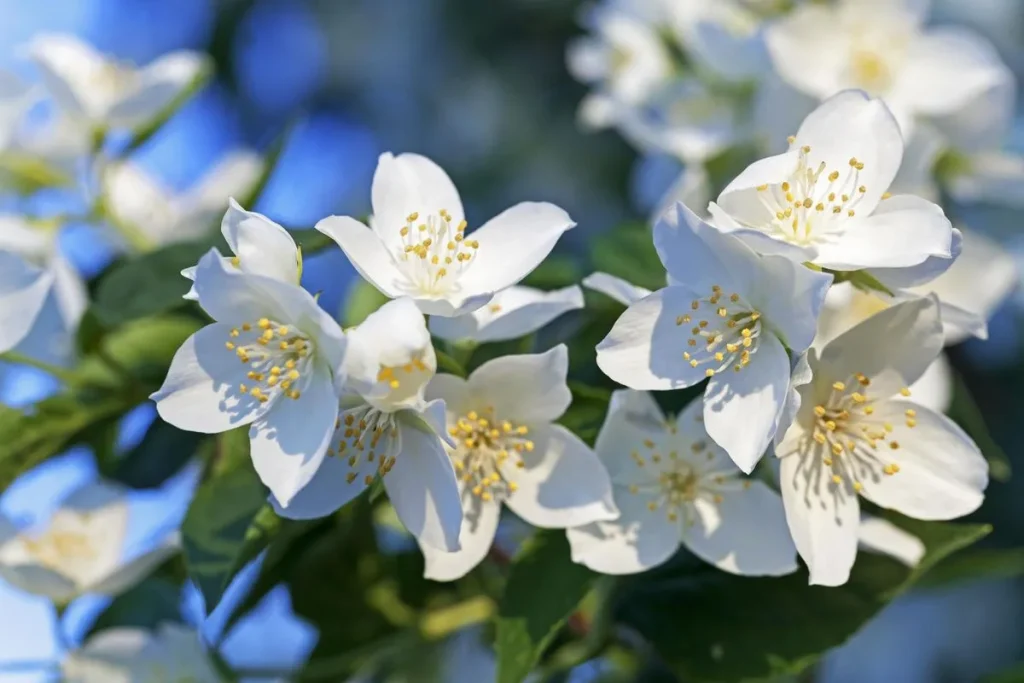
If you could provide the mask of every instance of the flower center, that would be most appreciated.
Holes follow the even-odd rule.
[[[385,476],[395,466],[398,430],[393,413],[379,410],[365,403],[342,411],[336,421],[334,438],[338,440],[336,447],[329,448],[327,452],[328,456],[346,458],[350,469],[346,476],[347,483],[352,484],[362,472],[365,484],[370,485],[375,477],[366,471],[375,469],[380,476]]]
[[[404,226],[400,229],[401,245],[396,254],[396,259],[409,279],[414,290],[421,293],[438,294],[451,290],[463,270],[469,266],[479,246],[478,241],[466,239],[464,233],[468,223],[464,220],[454,227],[452,218],[448,210],[442,209],[437,214],[421,217],[418,212],[409,215]]]
[[[853,85],[876,95],[888,91],[893,82],[892,70],[887,60],[876,51],[867,49],[854,49],[850,58],[850,66]]]
[[[778,184],[757,186],[758,199],[772,217],[768,223],[755,227],[779,239],[802,246],[821,241],[830,234],[841,230],[846,220],[856,215],[856,207],[869,189],[860,183],[860,174],[865,164],[854,157],[843,168],[829,170],[824,161],[813,168],[807,159],[812,148],[806,145],[800,148],[798,166],[788,181]]]
[[[297,386],[308,368],[314,349],[311,341],[298,330],[263,317],[254,324],[243,322],[239,328],[233,328],[225,345],[227,350],[235,353],[242,363],[252,367],[247,376],[252,384],[243,383],[238,387],[241,393],[250,395],[264,404],[280,393],[293,400],[300,398],[300,391]]]
[[[85,534],[68,531],[50,530],[36,538],[25,538],[24,543],[29,553],[41,564],[52,569],[59,569],[77,561],[89,560],[95,557],[96,553],[89,539]]]
[[[458,419],[448,432],[459,445],[451,455],[457,475],[474,495],[485,501],[506,498],[517,490],[518,486],[510,477],[506,466],[510,460],[518,470],[526,466],[520,455],[534,450],[534,442],[526,438],[529,433],[529,427],[498,418],[490,405],[480,413],[472,409]]]
[[[676,316],[676,326],[692,325],[683,358],[694,368],[708,364],[705,374],[708,378],[730,366],[738,372],[748,365],[752,353],[756,352],[758,339],[761,334],[761,314],[744,301],[740,295],[735,293],[726,295],[718,285],[713,285],[710,297],[692,300],[689,312]]]
[[[875,400],[869,394],[870,379],[861,373],[856,373],[845,381],[834,382],[827,400],[815,406],[812,437],[819,445],[828,447],[823,456],[824,465],[832,469],[832,482],[839,485],[844,478],[850,480],[855,491],[863,489],[860,479],[879,470],[886,475],[895,475],[900,469],[896,463],[886,462],[882,448],[887,446],[893,452],[901,447],[893,436],[894,425],[875,416]],[[905,425],[909,428],[916,427],[916,411],[909,407],[905,412]],[[905,387],[901,391],[902,396],[910,396],[910,389]]]

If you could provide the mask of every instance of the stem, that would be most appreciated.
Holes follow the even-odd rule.
[[[66,383],[71,383],[75,381],[76,377],[73,372],[31,357],[22,353],[12,350],[0,354],[0,361],[4,361],[16,364],[35,368],[41,370]]]

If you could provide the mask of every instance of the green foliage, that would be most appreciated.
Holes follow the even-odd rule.
[[[520,551],[511,565],[508,579],[496,619],[496,639],[495,646],[498,659],[497,683],[520,683],[530,673],[567,619],[587,593],[594,575],[586,568],[570,561],[568,543],[562,531],[543,531],[537,533]]]
[[[341,319],[344,328],[353,327],[359,324],[389,300],[387,296],[365,281],[359,280],[351,286],[344,303]]]
[[[953,377],[952,401],[947,412],[950,418],[959,424],[977,445],[989,463],[990,476],[997,481],[1006,482],[1011,478],[1012,473],[1010,460],[990,432],[983,415],[961,375],[954,370],[950,370]]]
[[[114,599],[111,603],[99,616],[89,629],[90,634],[97,633],[105,629],[120,627],[136,627],[153,629],[166,622],[181,622],[180,608],[181,590],[177,584],[167,579],[158,577],[149,577]]]
[[[825,651],[844,642],[888,602],[915,584],[924,574],[950,554],[977,541],[991,530],[986,526],[920,522],[899,517],[898,524],[925,542],[926,554],[918,567],[912,570],[887,557],[860,551],[848,583],[838,587],[809,586],[806,571],[776,578],[738,577],[697,562],[674,562],[626,581],[617,599],[616,617],[645,637],[674,672],[689,682],[728,682],[798,673],[818,659]]]
[[[653,290],[664,287],[666,283],[665,271],[654,247],[651,231],[648,227],[641,225],[624,225],[608,232],[595,239],[590,253],[591,263],[594,269],[620,277],[634,284]]]

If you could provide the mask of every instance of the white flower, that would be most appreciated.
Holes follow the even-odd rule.
[[[568,429],[554,423],[571,404],[571,394],[567,386],[568,352],[563,344],[541,354],[503,356],[479,366],[467,380],[446,373],[433,378],[427,388],[428,397],[445,400],[448,430],[455,444],[449,451],[456,470],[464,517],[460,537],[462,548],[458,553],[446,553],[421,545],[426,559],[425,577],[437,580],[454,580],[464,575],[485,557],[494,540],[503,504],[529,523],[542,528],[564,528],[617,517],[608,473],[590,448]]]
[[[175,533],[154,549],[133,558],[124,557],[129,512],[124,490],[105,484],[87,484],[76,490],[65,499],[44,528],[17,531],[12,523],[0,517],[0,576],[18,588],[34,594],[45,595],[59,604],[66,604],[78,596],[89,593],[115,596],[131,587],[178,550]]]
[[[62,680],[68,683],[137,683],[143,681],[179,681],[191,683],[221,683],[222,679],[213,666],[206,646],[197,632],[177,624],[163,623],[155,633],[139,628],[122,627],[105,630],[90,637],[82,647],[68,654],[61,665]]]
[[[688,387],[710,378],[704,397],[704,424],[712,439],[722,447],[743,471],[750,472],[772,439],[781,419],[790,380],[790,360],[786,347],[799,354],[811,344],[820,307],[832,278],[778,256],[758,256],[740,241],[707,225],[680,203],[654,226],[654,243],[670,278],[670,285],[630,305],[597,348],[597,363],[604,373],[617,382],[638,390],[664,390]]]
[[[658,34],[658,26],[641,12],[615,4],[594,6],[584,17],[584,24],[592,34],[576,39],[567,48],[567,62],[569,70],[577,80],[595,86],[596,91],[585,98],[580,107],[580,118],[586,124],[597,128],[615,124],[630,107],[642,103],[659,87],[671,79],[674,67],[667,47]]]
[[[776,449],[780,462],[780,483],[788,521],[797,548],[810,569],[812,584],[839,585],[846,582],[856,555],[860,514],[858,494],[882,507],[922,520],[946,520],[969,514],[981,504],[988,477],[988,465],[973,442],[948,418],[912,401],[904,400],[911,392],[907,387],[920,377],[942,349],[943,337],[937,303],[932,297],[898,304],[869,318],[826,345],[819,359],[812,350],[809,360],[814,380],[798,388],[802,402],[794,423]]]
[[[45,305],[54,280],[51,275],[29,264],[18,255],[5,251],[0,251],[0,353],[15,349],[32,331]]]
[[[628,307],[651,294],[651,290],[633,284],[619,277],[602,272],[594,272],[583,279],[582,284],[589,289],[599,292]]]
[[[26,113],[36,99],[36,90],[7,70],[0,70],[0,152],[5,151],[18,136],[20,127]]]
[[[695,60],[698,65],[710,70],[716,75],[731,81],[739,81],[758,77],[770,68],[762,36],[762,18],[749,0],[663,0],[671,28],[688,56]]]
[[[1003,78],[1005,67],[991,44],[979,36],[962,28],[947,27],[924,30],[924,10],[928,4],[909,0],[841,0],[833,5],[803,4],[786,17],[767,28],[766,36],[767,48],[776,70],[788,84],[805,94],[822,100],[845,88],[859,88],[883,99],[896,115],[904,132],[909,133],[915,116],[942,116],[951,114],[982,94]]]
[[[104,176],[105,206],[114,224],[124,224],[144,237],[147,246],[154,247],[209,236],[229,197],[247,193],[258,179],[263,169],[262,161],[256,153],[248,151],[236,151],[223,158],[197,185],[181,195],[177,195],[150,176],[139,166],[131,162],[121,162],[108,167]]]
[[[448,175],[428,158],[413,154],[394,156],[387,152],[380,157],[372,185],[372,230],[350,217],[331,216],[319,222],[315,228],[335,240],[364,279],[390,298],[407,296],[415,300],[423,312],[431,315],[454,316],[469,312],[488,302],[495,293],[517,283],[545,259],[563,233],[575,225],[563,210],[551,204],[524,202],[512,207],[468,235],[460,197]]]
[[[403,298],[385,304],[349,333],[345,365],[347,373],[346,390],[334,407],[336,417],[328,456],[313,479],[286,507],[277,503],[278,513],[289,518],[304,519],[327,516],[357,496],[379,475],[400,520],[423,544],[445,550],[457,550],[462,513],[453,469],[441,440],[445,430],[445,402],[424,400],[425,389],[436,370],[436,358],[422,314],[411,299]]]
[[[152,395],[162,419],[184,430],[213,434],[250,424],[251,455],[259,477],[284,506],[312,478],[326,454],[334,429],[338,401],[334,381],[343,360],[346,341],[337,323],[319,307],[313,297],[300,287],[258,274],[247,273],[231,267],[214,248],[201,259],[195,273],[195,289],[200,306],[216,321],[191,336],[175,355],[162,389]]]
[[[615,501],[621,512],[620,518],[567,530],[573,560],[604,574],[638,573],[667,561],[682,544],[706,562],[732,573],[750,575],[782,575],[796,570],[796,552],[788,531],[780,496],[764,483],[741,475],[724,451],[707,437],[700,402],[692,402],[673,420],[667,419],[649,394],[623,389],[613,394],[608,413],[596,443],[596,451],[612,477]]]
[[[46,34],[35,37],[29,47],[30,54],[40,71],[44,85],[60,109],[69,116],[96,129],[102,129],[108,126],[134,128],[145,125],[160,115],[184,93],[206,75],[208,68],[206,57],[197,52],[179,51],[168,54],[141,68],[114,61],[71,35],[59,34]]]
[[[890,196],[887,191],[900,165],[904,146],[896,122],[881,101],[871,99],[859,91],[844,91],[825,102],[805,119],[787,152],[755,162],[729,184],[710,208],[716,228],[738,235],[759,252],[784,255],[798,261],[842,271],[881,267],[895,268],[918,265],[930,257],[950,258],[953,228],[938,205],[910,195]]]
[[[489,303],[472,312],[454,318],[432,317],[429,323],[430,332],[439,338],[452,341],[469,340],[479,343],[494,342],[519,338],[537,331],[566,312],[582,308],[584,304],[582,292],[579,287],[574,285],[559,290],[545,291],[523,286],[514,286],[496,293]]]
[[[920,539],[885,519],[862,514],[858,528],[858,548],[893,557],[908,567],[916,567],[926,552],[926,548]]]

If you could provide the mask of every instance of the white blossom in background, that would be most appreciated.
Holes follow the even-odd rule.
[[[834,4],[804,3],[766,29],[765,39],[773,67],[788,85],[806,95],[823,100],[844,89],[857,88],[883,99],[895,115],[904,133],[909,136],[913,128],[915,117],[940,117],[952,115],[999,83],[1004,76],[1005,67],[992,45],[985,39],[962,27],[924,28],[929,3],[916,0],[840,0]]]
[[[335,401],[335,422],[327,457],[313,479],[286,507],[275,501],[278,513],[289,518],[306,519],[327,516],[363,492],[379,476],[402,524],[426,546],[451,551],[458,550],[462,514],[453,466],[447,457],[441,435],[445,435],[445,402],[425,399],[426,386],[436,371],[436,357],[422,313],[411,299],[402,298],[387,303],[349,332],[345,365],[347,380],[339,403]]]
[[[325,457],[334,431],[338,398],[335,383],[344,358],[346,341],[336,322],[319,307],[312,296],[298,286],[263,275],[244,272],[231,266],[214,248],[202,258],[195,272],[194,289],[200,306],[216,321],[193,334],[176,353],[162,388],[151,396],[162,419],[186,431],[217,433],[250,424],[251,458],[261,479],[283,506],[311,479]]]
[[[796,546],[809,568],[811,584],[840,585],[846,582],[857,552],[861,494],[874,504],[921,520],[947,520],[966,515],[980,506],[988,479],[988,465],[974,443],[948,418],[913,401],[909,386],[921,376],[940,351],[944,340],[937,302],[931,297],[898,304],[872,316],[827,344],[819,357],[812,351],[809,360],[814,379],[798,388],[801,400],[795,421],[775,450],[780,462],[780,484],[789,524]]]
[[[594,450],[611,475],[616,504],[621,512],[620,518],[567,530],[573,560],[603,574],[627,574],[643,571],[669,560],[681,544],[705,561],[727,572],[748,575],[782,575],[796,570],[796,552],[787,527],[781,497],[763,482],[742,475],[723,449],[710,440],[704,428],[701,402],[693,401],[674,419],[667,419],[650,394],[628,390],[615,391]]]
[[[563,233],[576,225],[563,210],[549,203],[523,202],[507,210],[468,234],[461,199],[452,181],[442,169],[427,158],[413,154],[394,155],[387,153],[380,156],[373,181],[371,229],[349,216],[331,216],[319,222],[315,228],[335,240],[363,278],[389,298],[411,297],[426,314],[450,317],[468,313],[489,302],[496,293],[518,283],[547,257]]]
[[[868,515],[862,513],[858,529],[858,544],[860,549],[882,554],[896,559],[905,565],[912,568],[918,566],[926,551],[925,545],[920,539],[885,519]]]
[[[756,80],[770,68],[763,37],[766,16],[774,13],[777,2],[761,0],[662,0],[667,16],[668,25],[679,44],[690,58],[701,68],[709,71],[712,76],[730,81]]]
[[[213,665],[206,646],[197,632],[180,624],[163,623],[154,633],[140,628],[121,627],[104,630],[90,637],[82,647],[67,654],[61,665],[62,682],[70,683],[138,683],[152,681],[176,681],[191,683],[221,683],[222,679]]]
[[[589,289],[599,292],[628,307],[644,298],[653,292],[649,289],[636,285],[616,276],[602,272],[594,272],[584,278],[581,283]]]
[[[472,312],[454,318],[432,317],[429,323],[430,332],[439,338],[452,341],[472,341],[478,343],[495,342],[519,338],[537,331],[568,311],[580,309],[584,306],[583,294],[578,286],[573,285],[559,290],[545,291],[523,286],[514,286],[499,292],[485,305]]]
[[[31,86],[24,82],[14,74],[5,70],[0,70],[0,153],[6,150],[16,140],[25,115],[37,98],[38,92]]]
[[[65,604],[84,594],[118,595],[128,589],[178,551],[177,534],[172,534],[151,550],[135,557],[124,557],[129,510],[124,490],[107,484],[93,483],[78,488],[63,501],[44,527],[19,530],[6,519],[0,518],[0,576],[14,586],[30,593],[46,596],[58,604]]]
[[[60,110],[69,117],[93,130],[102,130],[108,127],[135,129],[152,122],[205,77],[209,71],[208,59],[201,53],[183,50],[170,53],[142,67],[116,61],[73,36],[65,34],[42,34],[35,37],[29,46],[29,54],[39,70],[44,85]]]
[[[53,275],[35,267],[16,254],[8,251],[0,251],[0,353],[12,350],[24,341],[33,330],[44,308],[53,285]],[[5,225],[0,221],[0,229]]]
[[[739,240],[706,224],[680,203],[654,226],[654,242],[671,284],[630,305],[597,348],[597,364],[606,375],[631,389],[662,390],[685,388],[709,379],[704,398],[704,422],[709,434],[744,472],[750,472],[770,443],[782,419],[790,383],[791,363],[787,349],[799,354],[809,347],[814,336],[817,318],[832,277],[778,256],[759,256]]]
[[[573,398],[566,383],[568,368],[568,350],[563,344],[544,353],[504,356],[484,363],[466,379],[446,374],[434,376],[427,388],[427,397],[443,401],[447,409],[447,429],[452,441],[449,451],[457,476],[463,511],[460,552],[444,553],[420,543],[426,559],[425,577],[443,582],[460,578],[483,560],[493,543],[503,505],[527,522],[540,528],[565,528],[618,517],[607,471],[592,450],[571,431],[554,423],[568,408]]]
[[[123,225],[141,235],[148,246],[157,247],[180,241],[187,241],[207,236],[213,231],[229,197],[248,194],[258,180],[263,170],[263,163],[259,155],[251,151],[236,151],[225,156],[193,187],[179,195],[162,185],[138,165],[130,161],[115,163],[107,168],[103,178],[105,207],[114,225]]]
[[[902,160],[903,145],[898,126],[884,103],[859,91],[844,91],[827,100],[805,119],[786,152],[754,162],[725,188],[710,209],[714,226],[743,239],[759,253],[783,255],[795,260],[842,272],[867,268],[900,268],[918,265],[931,258],[951,258],[953,228],[939,205],[911,195],[891,196],[888,191]]]

